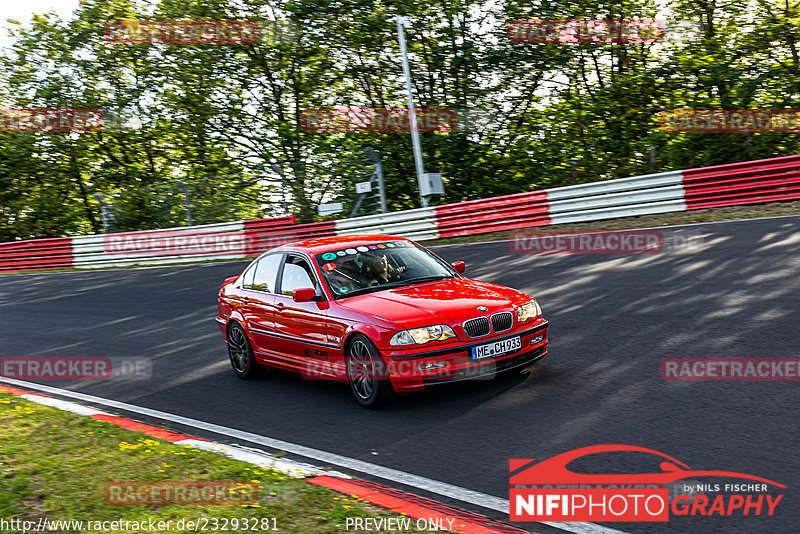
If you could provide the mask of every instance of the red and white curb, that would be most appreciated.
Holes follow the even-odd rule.
[[[142,423],[123,417],[116,416],[87,406],[6,385],[0,384],[0,393],[8,393],[38,404],[51,407],[104,422],[178,445],[183,445],[216,453],[263,468],[275,470],[294,478],[303,478],[308,483],[359,498],[372,504],[406,516],[412,519],[424,520],[442,525],[451,525],[449,531],[467,534],[528,534],[529,532],[476,514],[456,509],[433,500],[383,486],[373,482],[354,478],[342,473],[324,470],[312,465],[291,460],[277,458],[263,451],[219,443]]]

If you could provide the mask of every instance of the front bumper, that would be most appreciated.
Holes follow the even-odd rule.
[[[527,365],[543,358],[547,353],[548,336],[547,338],[548,321],[540,318],[514,332],[477,339],[469,343],[460,343],[455,346],[433,350],[421,348],[410,351],[381,351],[389,369],[389,377],[395,390],[399,392],[421,390],[428,386],[465,380],[492,378],[499,372]],[[471,359],[471,352],[473,347],[516,337],[520,335],[521,343],[520,349],[492,358],[488,358],[476,361]],[[423,370],[419,367],[428,365],[429,369]]]

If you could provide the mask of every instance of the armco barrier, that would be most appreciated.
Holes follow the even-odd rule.
[[[401,235],[412,239],[421,240],[434,239],[440,236],[437,231],[437,210],[433,208],[420,208],[400,212],[372,215],[336,221],[336,235],[375,234]]]
[[[72,267],[72,244],[70,238],[53,238],[51,239],[38,239],[4,243],[0,243],[0,272],[14,272],[22,270],[60,269]]]
[[[649,214],[686,210],[683,191],[681,170],[593,183],[555,188],[546,190],[548,203],[552,224],[561,224]]]
[[[791,156],[688,170],[683,171],[683,184],[688,210],[716,207],[751,204],[800,198],[800,155]]]
[[[468,201],[436,207],[436,216],[440,238],[451,237],[537,226],[545,226],[552,223],[548,212],[547,194],[544,190],[509,195],[481,200]]]
[[[205,261],[215,259],[242,259],[246,257],[246,245],[242,222],[235,222],[179,228],[162,229],[145,231],[87,235],[72,238],[73,265],[77,268],[101,268],[131,266],[159,265],[192,261]]]
[[[309,224],[297,224],[293,216],[170,229],[0,243],[0,272],[9,272],[64,268],[102,268],[119,266],[154,265],[218,259],[245,259],[280,244],[308,238],[357,234],[394,234],[422,240],[621,217],[796,199],[800,199],[800,155],[646,175],[549,189],[398,212]]]
[[[246,256],[251,257],[256,256],[265,250],[284,244],[300,240],[316,237],[324,237],[336,235],[335,226],[333,221],[305,224],[294,224],[296,218],[292,217],[243,221],[243,226],[246,238]]]

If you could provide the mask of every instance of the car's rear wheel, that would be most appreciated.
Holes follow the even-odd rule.
[[[256,360],[250,343],[245,331],[241,325],[233,322],[228,330],[228,352],[232,367],[237,376],[242,379],[251,379],[258,375],[260,368]]]
[[[387,375],[384,362],[373,343],[364,335],[358,334],[349,341],[347,353],[347,377],[353,394],[357,402],[361,405],[368,408],[375,408],[384,404],[393,395],[393,389]]]

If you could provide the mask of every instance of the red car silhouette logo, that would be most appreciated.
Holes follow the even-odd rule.
[[[546,485],[591,484],[595,485],[610,484],[668,484],[685,478],[711,476],[739,478],[768,483],[783,488],[787,486],[761,477],[736,472],[709,470],[693,470],[687,465],[663,453],[650,449],[629,445],[608,444],[585,447],[566,452],[538,463],[510,477],[510,485]],[[566,466],[571,462],[581,457],[604,452],[642,452],[659,456],[667,460],[660,463],[661,472],[634,474],[583,474],[570,471]],[[509,467],[512,472],[534,461],[535,460],[512,460]]]

